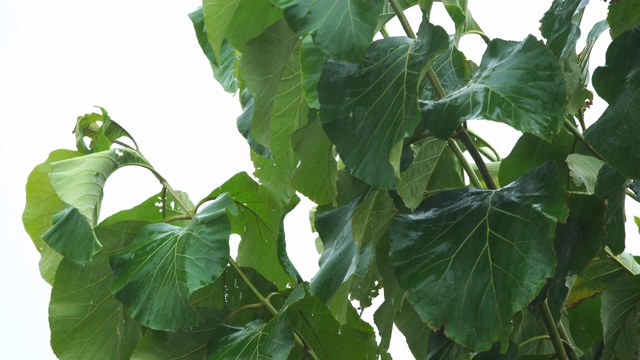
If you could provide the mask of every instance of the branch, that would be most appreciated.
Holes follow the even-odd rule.
[[[464,156],[460,148],[457,143],[453,139],[449,139],[448,144],[455,154],[458,159],[461,163],[465,171],[468,175],[472,184],[475,186],[473,187],[481,188],[483,187],[479,179]]]
[[[458,137],[462,142],[469,152],[477,166],[481,174],[484,181],[488,188],[493,190],[498,189],[486,165],[483,160],[481,155],[478,150],[473,143],[465,129],[461,128],[458,132]]]

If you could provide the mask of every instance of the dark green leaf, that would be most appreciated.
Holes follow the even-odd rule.
[[[333,148],[332,144],[323,130],[321,121],[317,119],[308,124],[304,127],[299,129],[292,134],[292,145],[294,150],[300,159],[300,163],[294,171],[291,179],[291,183],[294,188],[319,205],[328,204],[330,203],[335,204],[337,191],[336,183],[338,175],[337,162],[333,154]]]
[[[113,295],[110,290],[112,275],[107,253],[101,253],[94,258],[92,262],[81,266],[66,258],[61,262],[57,272],[49,307],[49,319],[51,330],[51,346],[58,357],[64,359],[68,358],[117,359],[129,358],[143,333],[143,328],[135,321],[131,319],[129,312]],[[140,227],[140,223],[132,222],[122,222],[106,227],[96,227],[96,233],[105,247],[103,251],[108,252],[115,251],[131,241]]]
[[[384,0],[326,0],[322,1],[306,0],[275,0],[274,3],[282,8],[286,19],[291,28],[299,35],[311,34],[315,43],[325,52],[335,59],[358,63],[363,57],[377,30],[378,17],[384,4]]]
[[[615,360],[637,359],[640,347],[638,335],[638,314],[640,311],[640,274],[635,276],[616,282],[605,290],[602,294],[601,318],[604,331],[604,340],[605,346],[602,360],[617,359]]]
[[[341,158],[355,176],[370,184],[386,189],[394,187],[400,175],[400,147],[405,137],[412,135],[421,119],[417,102],[421,75],[436,54],[448,46],[448,37],[442,28],[433,26],[425,22],[417,40],[405,38],[390,38],[377,41],[372,44],[363,62],[358,65],[330,61],[325,66],[318,87],[321,106],[321,118],[328,136],[336,146]]]
[[[232,229],[225,209],[234,213],[233,199],[224,194],[204,209],[184,228],[162,223],[148,225],[140,230],[132,244],[112,256],[110,262],[114,272],[114,279],[111,288],[120,301],[131,309],[133,317],[149,328],[160,330],[174,330],[195,325],[201,320],[199,315],[187,300],[189,295],[198,289],[213,282],[224,270],[228,262],[229,250],[228,240]]]
[[[411,145],[412,149],[415,153],[413,161],[409,167],[402,173],[397,189],[398,194],[402,199],[407,208],[414,209],[421,203],[428,185],[437,166],[443,158],[442,155],[447,147],[447,142],[434,138],[430,138]]]
[[[216,57],[221,58],[221,48],[224,40],[226,37],[236,50],[243,51],[245,44],[251,39],[259,35],[269,26],[282,18],[281,11],[267,0],[203,0],[202,10],[204,15],[204,25],[209,42]]]
[[[287,359],[294,345],[294,338],[290,323],[286,315],[281,315],[275,317],[267,323],[257,320],[249,323],[240,330],[222,338],[212,346],[212,351],[208,357],[211,360],[242,359],[271,360],[283,360]]]
[[[220,45],[219,54],[219,61],[214,52],[213,48],[209,42],[205,27],[204,16],[202,8],[199,8],[188,15],[191,20],[200,46],[206,56],[210,62],[215,78],[222,86],[226,92],[235,93],[238,89],[238,84],[235,75],[236,55],[232,46],[225,38]]]
[[[593,85],[600,96],[610,104],[600,118],[585,131],[585,136],[595,150],[603,156],[605,161],[622,172],[626,176],[634,178],[640,178],[640,169],[637,165],[640,160],[640,132],[637,132],[637,115],[640,111],[640,46],[640,28],[629,31],[613,40],[607,51],[606,58],[606,66],[597,68],[593,76]]]
[[[58,197],[50,183],[48,175],[51,170],[51,164],[55,162],[76,157],[81,155],[79,152],[67,150],[56,150],[50,153],[46,161],[36,166],[29,175],[26,186],[26,202],[22,217],[22,221],[25,228],[36,248],[41,253],[40,268],[41,275],[49,284],[53,284],[56,269],[62,258],[60,254],[53,250],[43,241],[41,237],[51,226],[51,217],[63,210],[69,206]]]
[[[595,194],[606,199],[608,205],[606,219],[606,233],[607,237],[606,244],[616,255],[625,250],[625,205],[627,178],[617,170],[605,163],[598,174],[598,177],[595,189]]]
[[[571,178],[576,185],[585,189],[588,194],[593,194],[595,191],[598,174],[605,163],[603,161],[592,156],[589,156],[577,154],[569,154],[566,160],[570,171]]]
[[[607,19],[611,29],[611,35],[614,39],[618,37],[628,30],[640,26],[640,3],[633,0],[619,0],[617,1],[612,1],[609,7],[609,11]]]
[[[404,335],[407,344],[410,350],[416,359],[426,359],[430,348],[428,340],[434,332],[427,324],[422,321],[411,304],[406,301],[402,306],[401,311],[398,312],[395,318],[395,324],[400,332]]]
[[[456,91],[465,85],[470,80],[472,71],[470,65],[463,53],[458,50],[452,43],[447,51],[440,53],[435,59],[432,65],[432,68],[440,83],[445,93],[448,94]],[[425,86],[420,97],[421,99],[430,100],[438,99],[438,95],[430,81],[426,81]]]
[[[575,193],[571,193],[568,198],[570,212],[566,223],[557,225],[554,247],[558,262],[555,275],[557,279],[563,279],[568,275],[578,275],[604,247],[604,227],[606,206],[603,200],[597,196]]]
[[[68,207],[52,217],[52,221],[53,225],[42,237],[50,247],[71,260],[79,264],[83,264],[89,262],[102,246],[96,236],[91,225],[87,221],[86,217],[79,213],[77,209],[73,207]]]
[[[524,175],[515,182],[499,190],[464,189],[445,191],[427,199],[413,214],[396,216],[391,231],[391,257],[401,286],[407,290],[407,299],[413,304],[421,318],[431,326],[437,328],[444,324],[447,335],[459,344],[478,350],[488,350],[496,340],[506,341],[511,329],[511,317],[533,300],[555,269],[556,262],[552,247],[552,242],[556,221],[566,221],[567,210],[560,180],[553,164],[548,163]]]
[[[239,115],[236,122],[238,130],[247,141],[252,151],[261,156],[268,158],[272,157],[271,152],[263,145],[257,142],[251,133],[252,121],[255,101],[253,96],[245,89],[241,94],[241,101],[243,108],[243,113]]]
[[[456,29],[454,38],[457,45],[462,36],[469,34],[476,34],[481,36],[485,41],[489,41],[489,39],[476,22],[469,10],[467,6],[467,0],[442,0],[443,3],[449,15],[454,22]]]
[[[572,309],[568,309],[567,313],[570,320],[570,328],[572,336],[578,347],[585,352],[603,339],[603,330],[600,318],[601,299],[598,297],[586,298],[580,302],[579,306]]]
[[[297,329],[321,360],[348,359],[376,359],[377,347],[374,330],[370,325],[362,320],[353,307],[349,306],[347,311],[345,325],[340,325],[324,302],[306,292],[303,286],[299,286],[291,295],[281,311],[285,311],[291,322],[293,328]],[[305,359],[302,348],[296,346],[292,351],[290,357],[292,359]]]
[[[502,344],[498,343],[494,344],[491,350],[485,352],[479,353],[472,358],[475,360],[514,360],[519,359],[518,345],[510,341],[508,345],[507,351],[503,353]]]
[[[499,173],[499,184],[508,184],[526,172],[548,161],[554,161],[563,179],[568,176],[568,172],[565,161],[568,155],[572,153],[576,142],[575,138],[571,134],[566,131],[560,131],[552,140],[551,144],[535,136],[528,134],[523,134],[519,139],[509,155],[501,161]]]
[[[552,53],[541,43],[530,35],[523,42],[514,42],[497,39],[490,42],[483,58],[481,64],[466,86],[438,100],[432,101],[428,99],[422,99],[422,116],[428,129],[440,138],[448,138],[459,125],[469,119],[484,119],[504,122],[518,130],[530,133],[549,141],[559,130],[564,120],[566,91],[561,68]],[[522,86],[523,82],[529,85]]]
[[[284,235],[280,227],[286,214],[296,206],[299,200],[295,197],[288,203],[281,207],[275,208],[270,206],[273,200],[269,200],[268,195],[263,193],[260,186],[248,175],[243,172],[234,176],[209,195],[213,197],[226,193],[235,201],[238,211],[236,215],[230,217],[232,232],[241,236],[236,262],[240,265],[250,267],[256,270],[282,290],[296,281],[286,270],[285,265],[280,257],[281,252],[284,252],[283,257],[288,261],[284,244],[279,244],[279,237]]]
[[[294,131],[306,124],[309,109],[303,94],[301,79],[299,53],[300,39],[288,27],[285,22],[281,21],[268,28],[259,36],[248,43],[245,49],[241,63],[243,77],[247,88],[255,97],[253,116],[251,122],[251,133],[256,140],[270,149],[273,158],[263,161],[254,161],[256,168],[256,175],[267,188],[278,198],[285,202],[295,193],[290,183],[297,161],[291,142],[291,136]],[[264,55],[269,53],[269,61],[264,61]]]

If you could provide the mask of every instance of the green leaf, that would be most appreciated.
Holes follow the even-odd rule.
[[[200,46],[206,56],[210,62],[215,78],[222,86],[226,92],[235,93],[238,89],[238,83],[235,74],[235,69],[237,60],[233,47],[225,38],[220,45],[219,53],[217,58],[207,36],[203,11],[201,7],[189,14],[191,20]]]
[[[209,195],[213,197],[226,193],[233,199],[238,210],[237,214],[230,217],[232,232],[241,236],[236,262],[240,265],[253,268],[282,290],[296,281],[295,275],[288,273],[285,264],[289,262],[284,244],[279,244],[279,237],[284,235],[281,228],[285,215],[295,207],[299,201],[296,196],[287,204],[279,208],[270,207],[274,200],[269,200],[268,195],[262,192],[260,186],[246,173],[242,172],[234,176]]]
[[[321,121],[317,119],[308,124],[304,127],[297,130],[292,134],[292,146],[297,155],[300,159],[300,163],[294,171],[291,179],[291,183],[294,188],[319,205],[327,204],[331,203],[335,204],[337,192],[337,187],[336,182],[338,177],[337,162],[333,154],[333,148],[332,144],[323,130]]]
[[[286,19],[290,27],[299,35],[311,34],[315,43],[326,53],[333,58],[350,62],[359,62],[364,56],[377,30],[378,18],[384,4],[384,0],[327,0],[323,1],[305,0],[275,0],[274,3],[282,8]]]
[[[224,318],[221,311],[214,311],[206,309],[198,309],[204,320],[203,324],[193,329],[187,329],[174,332],[166,332],[154,330],[147,330],[142,338],[139,342],[131,358],[136,360],[175,359],[183,359],[187,356],[196,359],[202,359],[206,358],[209,341]]]
[[[508,156],[502,160],[499,172],[499,184],[507,184],[513,181],[523,174],[532,169],[543,164],[547,161],[554,161],[562,177],[567,178],[568,172],[565,161],[568,155],[573,152],[576,142],[575,138],[567,131],[561,130],[552,140],[550,144],[543,140],[530,134],[523,134],[518,140]]]
[[[394,221],[391,232],[391,258],[400,284],[407,292],[407,297],[423,320],[436,329],[444,324],[447,335],[458,344],[477,350],[488,350],[496,340],[507,341],[511,328],[511,317],[533,300],[555,269],[556,262],[552,247],[556,221],[566,221],[567,210],[560,180],[553,164],[548,163],[526,174],[510,185],[498,190],[462,189],[445,191],[427,199],[413,214],[398,215]]]
[[[109,150],[55,162],[51,166],[49,177],[52,186],[61,200],[77,209],[87,220],[92,227],[96,225],[99,213],[99,209],[103,194],[104,185],[108,177],[118,168],[129,165],[136,165],[144,167],[150,167],[146,160],[135,150],[125,148]]]
[[[281,21],[268,28],[259,36],[248,43],[241,60],[242,73],[247,88],[255,97],[253,116],[251,122],[251,133],[256,140],[271,150],[272,158],[265,162],[253,162],[256,166],[256,175],[272,193],[286,202],[294,193],[290,180],[296,165],[297,161],[291,142],[291,136],[294,131],[306,124],[309,109],[303,94],[301,79],[299,53],[300,39],[288,27],[285,22]],[[269,61],[264,61],[265,54],[269,54]]]
[[[620,0],[618,1],[612,1],[609,7],[609,11],[607,19],[611,29],[610,31],[613,39],[618,37],[628,30],[640,26],[640,3],[633,0]]]
[[[437,136],[444,139],[449,138],[457,126],[470,119],[485,119],[503,122],[518,130],[530,133],[549,141],[560,129],[564,120],[566,90],[561,68],[552,53],[540,42],[530,35],[523,42],[515,42],[496,39],[490,42],[479,67],[465,87],[438,100],[432,101],[428,99],[421,100],[422,108],[422,117],[428,129]],[[523,82],[529,85],[522,86]]]
[[[329,56],[324,53],[313,41],[311,37],[307,36],[302,40],[300,51],[301,79],[303,86],[303,91],[309,107],[316,109],[320,109],[320,103],[318,97],[318,86],[324,65],[329,60]]]
[[[638,335],[638,312],[640,312],[640,274],[635,276],[616,282],[605,290],[602,294],[601,318],[604,331],[604,343],[605,345],[602,358],[603,360],[614,359],[621,360],[637,358],[640,347]]]
[[[261,34],[269,26],[282,18],[282,12],[267,0],[203,0],[202,10],[204,15],[204,25],[208,40],[217,59],[221,59],[222,55],[221,47],[226,37],[236,50],[243,51],[245,44],[251,39]]]
[[[321,360],[346,359],[375,359],[377,355],[377,347],[374,330],[367,322],[363,321],[352,306],[348,307],[345,324],[340,325],[324,302],[308,293],[302,285],[295,289],[281,310],[285,311],[293,327],[299,331],[302,338],[306,340]],[[291,352],[290,359],[304,359],[303,350],[297,346]]]
[[[263,145],[257,142],[251,133],[252,121],[254,110],[255,99],[254,98],[246,88],[240,95],[240,101],[243,108],[243,113],[239,115],[236,122],[238,130],[247,141],[252,151],[261,156],[268,158],[272,156],[270,151]]]
[[[472,71],[476,65],[466,59],[463,53],[458,50],[455,45],[451,44],[448,51],[443,52],[436,56],[432,65],[432,69],[437,77],[445,93],[448,94],[456,91],[468,83],[471,77]],[[438,100],[438,96],[430,81],[426,81],[420,99]]]
[[[454,21],[456,30],[454,37],[455,44],[457,45],[462,36],[469,34],[476,34],[481,36],[485,41],[489,41],[488,37],[479,26],[471,14],[467,6],[467,0],[441,0],[452,20]]]
[[[400,332],[405,336],[405,340],[411,352],[416,359],[426,359],[429,348],[429,342],[425,340],[430,338],[434,332],[427,324],[422,321],[411,304],[406,301],[402,306],[401,311],[398,312],[395,319],[395,324]]]
[[[121,222],[108,226],[96,228],[96,234],[105,246],[103,252],[98,255],[89,264],[79,265],[66,258],[60,263],[52,291],[49,309],[49,320],[51,331],[51,345],[58,358],[103,358],[107,359],[120,358],[129,358],[139,340],[143,334],[143,327],[131,318],[129,311],[114,297],[110,290],[110,284],[112,280],[112,271],[109,265],[108,253],[123,247],[132,240],[141,225],[139,222]]]
[[[593,76],[593,85],[600,96],[609,103],[609,106],[598,120],[586,130],[585,136],[593,148],[602,155],[606,162],[621,171],[624,175],[634,178],[640,178],[640,169],[637,165],[640,160],[640,133],[636,132],[637,122],[637,115],[640,111],[640,49],[637,45],[640,41],[640,28],[629,31],[613,40],[607,51],[606,58],[606,66],[597,68]]]
[[[234,204],[229,196],[223,195],[207,206],[184,228],[162,223],[147,225],[139,231],[133,243],[111,257],[110,262],[114,272],[114,279],[111,288],[120,301],[131,309],[132,316],[149,328],[160,330],[174,330],[195,325],[201,321],[200,316],[187,301],[188,296],[198,289],[213,282],[224,270],[228,262],[229,252],[228,240],[231,232],[231,227],[226,212],[227,208],[234,214]]]
[[[49,154],[47,160],[35,167],[29,175],[26,186],[26,202],[22,217],[22,221],[25,228],[36,248],[41,253],[40,268],[41,275],[48,283],[53,285],[55,273],[58,265],[62,259],[61,255],[54,251],[42,240],[41,235],[45,233],[51,226],[51,217],[63,210],[69,206],[58,197],[49,180],[48,174],[51,170],[51,164],[55,162],[76,157],[81,155],[79,152],[67,150],[55,150]]]
[[[572,287],[566,302],[567,307],[573,307],[584,299],[588,298],[600,293],[610,285],[620,279],[626,279],[631,276],[627,271],[611,259],[605,258],[603,259],[597,259],[590,263],[577,277]],[[633,256],[627,253],[618,254],[618,259],[636,274],[640,274],[640,265],[634,260]]]
[[[93,257],[102,247],[94,232],[93,227],[87,222],[87,218],[81,214],[76,208],[68,207],[66,209],[53,216],[52,221],[53,225],[42,237],[50,247],[71,260],[79,264],[83,264],[89,262]]]
[[[618,254],[625,250],[625,204],[627,184],[627,178],[617,170],[605,163],[598,174],[598,177],[595,189],[595,194],[606,199],[608,205],[606,219],[606,229],[607,238],[606,243],[614,254]]]
[[[76,138],[76,144],[79,151],[85,154],[99,152],[109,150],[114,142],[120,138],[125,137],[129,138],[137,149],[137,144],[131,135],[127,131],[114,121],[110,117],[104,108],[98,107],[101,110],[101,114],[92,113],[79,117],[74,131]],[[91,140],[88,148],[85,142],[85,136]]]
[[[587,193],[592,194],[595,192],[596,185],[598,174],[604,164],[603,161],[592,156],[588,156],[577,154],[569,154],[566,160],[570,171],[572,180],[577,186],[585,188]]]
[[[573,338],[579,348],[585,352],[603,339],[603,330],[600,318],[601,299],[599,297],[584,298],[577,307],[568,309],[567,313],[570,320],[570,331]]]
[[[98,225],[102,227],[124,221],[135,221],[147,223],[160,222],[166,218],[186,214],[189,209],[182,209],[175,200],[171,194],[165,194],[165,199],[163,205],[163,191],[150,197],[137,206],[127,210],[123,210],[105,219]],[[186,193],[177,191],[183,203],[194,207]]]
[[[288,318],[283,315],[275,317],[267,323],[261,320],[257,320],[249,323],[240,330],[222,338],[212,346],[212,351],[208,357],[209,360],[241,359],[262,359],[266,360],[275,359],[287,359],[294,345],[294,336]]]
[[[412,150],[415,152],[413,161],[409,167],[402,173],[397,189],[398,194],[402,199],[407,208],[414,209],[421,203],[428,185],[437,166],[443,157],[442,155],[446,148],[447,142],[434,138],[429,138],[412,145]]]
[[[318,87],[321,106],[321,117],[325,131],[331,140],[336,146],[341,158],[354,175],[369,184],[385,189],[395,187],[399,176],[394,169],[399,169],[400,155],[391,159],[392,149],[407,136],[411,136],[421,120],[417,101],[421,76],[434,57],[448,46],[448,38],[444,29],[425,23],[421,24],[421,29],[416,40],[398,37],[375,41],[369,49],[366,58],[359,65],[330,61],[326,64]]]

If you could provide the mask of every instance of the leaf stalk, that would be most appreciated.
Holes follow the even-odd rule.
[[[546,327],[549,334],[557,357],[561,360],[569,360],[557,327],[547,301],[546,300],[540,303],[540,309],[542,313],[543,317],[543,321]]]
[[[454,139],[449,139],[448,142],[449,147],[452,149],[458,159],[461,163],[465,171],[469,177],[471,182],[475,187],[479,188],[483,188],[482,184],[469,163],[465,157],[462,151]]]

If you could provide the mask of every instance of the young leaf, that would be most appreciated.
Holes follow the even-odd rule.
[[[615,360],[637,359],[640,347],[638,335],[638,312],[640,312],[640,275],[636,275],[622,281],[618,281],[604,291],[602,295],[601,318],[604,331],[604,343],[605,345],[602,358],[604,360]]]
[[[456,30],[454,37],[455,44],[457,45],[462,36],[469,34],[476,34],[481,36],[487,42],[490,40],[476,22],[469,10],[467,6],[468,0],[443,0],[442,2],[449,15],[454,22]]]
[[[61,149],[51,152],[46,161],[36,166],[29,175],[26,186],[26,202],[22,217],[22,221],[25,228],[36,248],[41,253],[40,268],[41,275],[49,284],[53,284],[56,269],[62,258],[60,254],[54,251],[43,241],[41,237],[51,226],[51,217],[63,210],[69,206],[58,197],[50,183],[48,175],[51,170],[51,164],[55,162],[76,157],[81,155],[79,152]]]
[[[325,131],[331,140],[336,146],[341,158],[354,175],[369,184],[385,189],[394,188],[398,180],[394,173],[399,167],[400,157],[391,158],[392,149],[407,136],[412,135],[421,119],[417,102],[421,75],[434,57],[448,46],[448,38],[444,30],[424,22],[416,40],[398,37],[380,40],[373,43],[369,49],[366,58],[358,65],[331,61],[326,64],[318,87],[321,106],[321,117]]]
[[[530,133],[549,141],[559,130],[564,120],[566,92],[562,71],[553,54],[541,43],[530,35],[523,42],[514,42],[497,39],[490,42],[479,67],[466,86],[438,100],[421,99],[422,116],[427,128],[437,136],[444,139],[449,138],[457,126],[470,119],[485,119],[503,122],[521,131]],[[529,85],[521,86],[524,82]]]
[[[414,213],[396,216],[391,231],[391,257],[400,285],[407,290],[407,298],[414,306],[420,317],[432,327],[437,328],[444,324],[447,335],[459,344],[477,350],[488,350],[496,340],[507,342],[513,314],[522,309],[536,296],[555,269],[556,260],[553,254],[552,243],[556,222],[566,220],[567,210],[560,180],[553,164],[548,163],[527,173],[510,185],[498,190],[462,189],[441,192],[426,200]]]
[[[606,58],[606,66],[597,68],[593,76],[593,85],[600,96],[610,104],[602,115],[585,133],[585,137],[596,151],[600,153],[609,164],[621,171],[624,175],[634,178],[640,178],[640,169],[637,165],[640,160],[640,134],[637,130],[637,115],[640,111],[640,46],[640,27],[626,32],[612,41],[607,51]]]
[[[259,320],[254,321],[247,324],[240,330],[224,337],[211,346],[211,352],[208,359],[214,360],[235,359],[267,359],[284,360],[288,358],[289,354],[294,346],[294,338],[290,323],[286,315],[281,315],[275,317],[267,323],[263,321]]]
[[[275,0],[274,3],[282,8],[286,19],[290,27],[299,35],[311,34],[315,43],[326,53],[337,60],[344,60],[355,63],[361,61],[377,30],[378,17],[384,4],[384,0],[325,0],[321,1],[309,0]]]
[[[162,223],[148,225],[140,230],[132,244],[111,256],[110,262],[114,272],[114,279],[111,288],[120,301],[131,309],[133,317],[149,328],[160,330],[175,330],[200,323],[200,316],[187,301],[189,295],[198,289],[213,282],[224,270],[228,262],[229,252],[228,240],[231,232],[231,226],[225,210],[230,209],[232,214],[236,212],[232,199],[227,195],[222,195],[204,209],[184,228]]]

